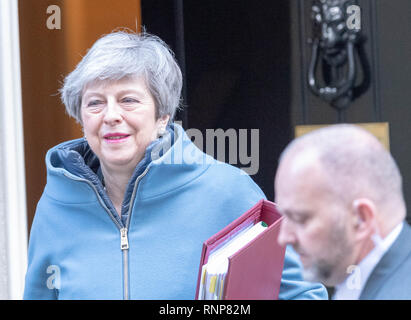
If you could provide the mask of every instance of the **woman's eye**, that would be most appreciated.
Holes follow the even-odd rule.
[[[138,103],[138,101],[136,99],[127,97],[128,98],[124,98],[120,101],[123,103],[129,103],[127,104],[134,103]]]
[[[89,107],[94,106],[98,106],[102,104],[102,101],[97,100],[93,100],[89,102],[88,102],[87,106]]]

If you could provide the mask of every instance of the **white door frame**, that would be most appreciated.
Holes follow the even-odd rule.
[[[0,183],[0,190],[4,197],[4,203],[0,205],[0,210],[4,210],[6,230],[6,238],[8,299],[21,299],[24,287],[24,279],[27,266],[27,215],[26,202],[25,179],[24,147],[20,67],[20,54],[18,8],[18,0],[0,0],[0,150],[2,157],[2,175],[4,179]]]

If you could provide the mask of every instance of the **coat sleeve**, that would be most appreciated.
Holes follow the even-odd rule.
[[[50,235],[51,227],[48,222],[47,215],[47,209],[40,199],[36,212],[31,229],[28,252],[28,265],[25,280],[25,285],[23,299],[28,300],[46,300],[57,299],[58,291],[57,286],[59,282],[59,269],[51,262],[51,248],[54,241]]]
[[[326,288],[321,284],[304,281],[302,275],[302,266],[297,253],[293,250],[291,246],[287,246],[285,254],[284,264],[279,295],[279,299],[283,300],[298,299],[302,300],[307,299],[328,299],[328,294]]]

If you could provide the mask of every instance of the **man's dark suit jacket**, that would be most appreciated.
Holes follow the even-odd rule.
[[[370,275],[360,296],[360,300],[402,300],[404,299],[411,300],[411,227],[404,221],[403,229],[396,240],[384,255],[374,269]]]

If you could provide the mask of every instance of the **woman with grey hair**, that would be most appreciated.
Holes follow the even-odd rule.
[[[66,77],[61,93],[67,112],[82,125],[85,137],[59,144],[48,151],[46,156],[47,184],[38,204],[30,235],[29,252],[24,299],[194,299],[202,245],[204,241],[234,220],[265,196],[251,178],[238,169],[215,160],[196,148],[181,126],[172,121],[180,102],[182,75],[172,53],[165,43],[154,35],[114,32],[99,39],[83,58],[74,71]],[[302,281],[300,267],[294,253],[287,251],[285,261],[280,298],[325,298],[326,294],[323,286]]]

